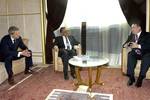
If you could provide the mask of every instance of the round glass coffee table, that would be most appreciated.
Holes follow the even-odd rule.
[[[77,78],[77,83],[74,85],[78,86],[81,85],[85,85],[89,86],[89,91],[91,91],[92,85],[96,84],[100,85],[104,85],[104,82],[100,81],[101,69],[102,71],[103,66],[109,62],[110,61],[106,58],[103,58],[91,56],[92,57],[88,56],[75,56],[69,60],[69,63],[77,67],[75,67]],[[81,78],[80,72],[80,68],[88,68],[88,79],[89,77],[88,83],[84,82],[83,81]],[[97,71],[96,76],[95,82],[92,82],[92,69],[95,68],[96,68]]]

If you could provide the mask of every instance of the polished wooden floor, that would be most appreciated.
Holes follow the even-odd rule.
[[[71,78],[67,81],[66,82],[63,78],[63,73],[61,72],[54,72],[53,67],[52,65],[47,67],[42,67],[42,65],[41,64],[41,69],[39,65],[38,68],[33,69],[37,72],[33,73],[35,74],[25,75],[22,73],[18,75],[15,76],[15,80],[17,83],[16,85],[12,86],[9,85],[6,80],[3,84],[0,85],[0,100],[44,100],[47,96],[52,90],[53,89],[61,89],[74,90],[75,88],[74,84],[73,86],[73,81]],[[95,92],[104,93],[108,93],[113,94],[113,99],[116,100],[150,100],[150,94],[149,96],[150,90],[150,80],[144,80],[143,85],[141,88],[136,88],[134,85],[130,87],[129,88],[126,84],[128,80],[128,78],[127,77],[122,75],[120,69],[115,68],[111,69],[112,68],[105,68],[107,69],[103,69],[101,79],[104,81],[105,85],[103,86],[95,85],[92,87],[92,91]],[[87,71],[85,70],[83,70],[81,76],[86,79],[87,79]],[[94,77],[95,76],[95,72],[93,72]]]

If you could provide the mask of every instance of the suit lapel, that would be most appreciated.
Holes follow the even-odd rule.
[[[15,43],[13,43],[10,36],[9,35],[8,42],[11,48],[16,49],[17,49],[18,41],[18,39],[15,40]]]
[[[61,36],[61,41],[60,41],[63,45],[64,48],[65,46],[65,42],[64,44],[63,36]]]
[[[68,36],[68,38],[70,42],[71,45],[73,46],[72,36]]]
[[[13,45],[13,43],[9,34],[8,43],[11,45]]]
[[[142,32],[139,37],[138,42],[139,44],[143,39],[145,38],[143,38],[145,34]]]

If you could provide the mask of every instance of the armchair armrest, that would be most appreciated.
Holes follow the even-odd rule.
[[[77,45],[75,45],[74,47],[75,51],[76,49],[77,55],[81,55],[81,45],[79,44]]]
[[[122,57],[121,62],[121,70],[123,74],[126,74],[127,68],[127,48],[122,48],[122,55],[121,59]]]
[[[58,66],[58,62],[57,64],[58,60],[57,62],[58,55],[58,52],[59,50],[57,45],[55,45],[52,50],[53,58],[53,62],[54,66]]]

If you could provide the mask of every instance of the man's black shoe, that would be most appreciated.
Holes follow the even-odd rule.
[[[71,74],[72,78],[75,79],[76,79],[76,75],[75,74]]]
[[[69,80],[69,76],[67,75],[68,76],[64,76],[65,81],[66,80]]]
[[[24,73],[25,74],[33,74],[34,71],[30,69],[29,70],[25,70]]]
[[[135,81],[134,77],[132,80],[130,77],[127,83],[127,86],[131,86]]]
[[[141,87],[142,85],[143,77],[139,77],[137,80],[137,81],[135,85],[137,88]]]
[[[13,77],[9,78],[8,79],[8,83],[11,85],[13,85],[17,82],[15,82]]]

